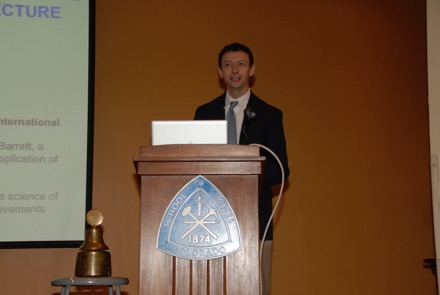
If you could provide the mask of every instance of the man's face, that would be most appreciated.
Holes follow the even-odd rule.
[[[236,52],[227,52],[223,55],[222,60],[222,67],[218,69],[219,75],[225,82],[230,93],[240,95],[234,98],[237,98],[246,93],[248,89],[249,77],[253,76],[255,71],[255,65],[250,66],[249,58],[246,52],[240,51]]]

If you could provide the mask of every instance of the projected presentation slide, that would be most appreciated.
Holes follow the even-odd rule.
[[[16,242],[79,241],[84,239],[87,186],[87,178],[89,110],[89,1],[85,0],[39,0],[0,1],[0,190],[0,247],[2,242]]]

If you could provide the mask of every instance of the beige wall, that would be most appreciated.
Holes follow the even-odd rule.
[[[425,3],[417,0],[251,1],[135,1],[97,0],[94,190],[93,206],[104,212],[105,241],[111,249],[114,276],[129,276],[131,284],[123,288],[127,295],[137,295],[139,247],[139,192],[132,160],[138,153],[139,146],[149,144],[149,125],[152,119],[191,119],[196,106],[220,94],[216,71],[216,55],[224,44],[235,41],[243,42],[253,49],[256,59],[256,82],[253,90],[261,97],[284,111],[289,158],[292,174],[276,223],[273,268],[273,294],[329,295],[414,294],[436,294],[435,276],[422,267],[422,259],[434,256],[429,169],[429,142],[427,100]],[[0,250],[0,294],[52,294],[60,291],[50,285],[50,278],[73,275],[77,249]]]

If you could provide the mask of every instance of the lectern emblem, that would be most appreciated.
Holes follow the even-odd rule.
[[[197,176],[183,187],[174,197],[165,212],[160,226],[157,241],[157,248],[166,253],[182,258],[200,260],[212,259],[226,256],[237,251],[241,248],[241,240],[239,226],[236,218],[231,206],[221,192],[210,182],[205,178],[201,176]]]

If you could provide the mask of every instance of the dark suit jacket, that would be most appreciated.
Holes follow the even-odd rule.
[[[283,116],[282,111],[277,108],[266,103],[251,92],[251,95],[247,107],[252,109],[256,114],[255,118],[251,119],[245,118],[243,122],[242,129],[240,136],[240,144],[248,144],[257,143],[267,147],[275,153],[282,163],[285,173],[286,180],[290,173],[288,163],[286,148],[286,143],[283,125]],[[260,194],[259,205],[260,238],[262,236],[272,211],[272,199],[273,195],[271,186],[281,183],[281,171],[278,163],[272,155],[265,150],[261,148],[261,154],[266,157],[265,170],[263,180],[262,190]],[[194,119],[197,120],[225,120],[225,104],[226,92],[222,95],[207,103],[197,108]],[[265,240],[273,240],[273,227],[271,223]]]

